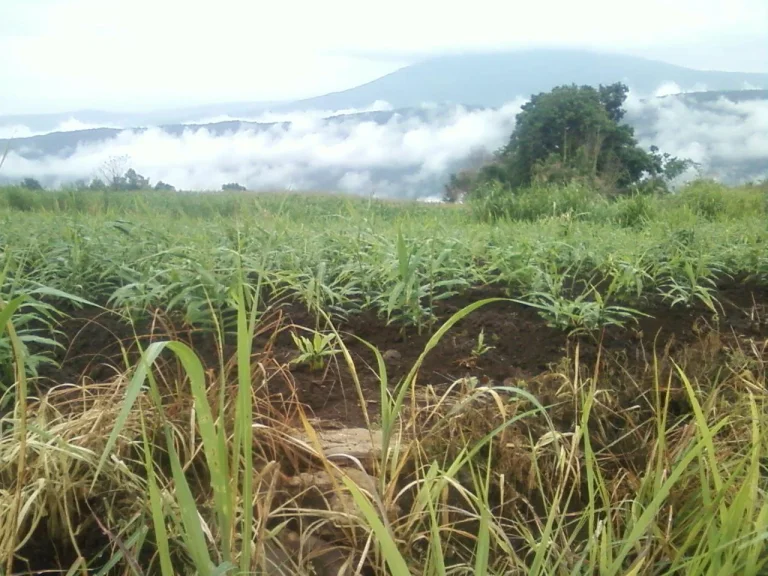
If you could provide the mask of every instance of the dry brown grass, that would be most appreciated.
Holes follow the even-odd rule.
[[[731,522],[727,508],[742,497],[746,456],[767,450],[765,435],[754,435],[756,409],[760,426],[768,425],[768,412],[764,409],[768,343],[703,330],[700,342],[673,355],[661,351],[645,369],[628,371],[617,358],[600,357],[596,365],[582,366],[578,352],[559,369],[514,387],[490,387],[462,379],[438,392],[434,387],[417,388],[391,423],[395,432],[392,449],[371,467],[358,459],[324,455],[317,431],[294,396],[277,405],[269,399],[270,384],[295,390],[289,371],[260,352],[253,355],[250,368],[253,414],[253,500],[235,505],[253,509],[253,568],[267,574],[386,573],[384,553],[370,523],[343,482],[350,478],[370,499],[403,558],[415,573],[438,574],[440,563],[456,568],[453,573],[471,573],[483,530],[487,530],[488,573],[569,574],[594,558],[607,574],[617,551],[638,526],[638,512],[653,505],[654,494],[703,436],[716,447],[716,454],[689,461],[652,520],[642,528],[637,547],[619,566],[635,574],[660,574],[684,551],[696,559],[703,553],[686,540],[707,533],[698,514],[707,509],[708,522]],[[144,463],[143,430],[153,445],[153,468],[170,518],[180,510],[162,434],[163,425],[170,426],[213,558],[220,559],[219,534],[205,456],[185,375],[168,363],[158,372],[164,393],[162,414],[148,394],[140,396],[98,478],[93,479],[110,430],[115,426],[129,381],[126,375],[108,383],[60,385],[28,401],[25,462],[18,486],[18,414],[7,414],[0,423],[0,550],[15,540],[15,572],[34,569],[52,549],[58,551],[58,569],[86,572],[85,561],[95,569],[116,558],[111,574],[160,573]],[[233,420],[237,390],[230,377],[236,367],[226,362],[224,375],[208,373],[207,392],[211,405],[225,397],[221,421]],[[176,572],[193,571],[186,535],[168,520],[168,543]],[[609,535],[601,545],[599,555],[589,538],[598,529]],[[765,486],[759,481],[753,491],[758,512],[762,510]],[[9,503],[17,489],[22,497],[15,519]],[[729,474],[743,480],[720,487],[715,480]],[[695,413],[698,408],[712,435],[708,439]],[[711,498],[722,501],[721,516],[712,511]],[[747,516],[757,527],[767,518]],[[537,402],[546,405],[546,412],[537,411]]]

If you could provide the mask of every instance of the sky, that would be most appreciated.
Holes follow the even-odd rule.
[[[443,0],[389,0],[385,5],[348,0],[285,0],[269,2],[249,0],[218,0],[214,3],[171,0],[0,0],[0,74],[4,88],[0,93],[0,115],[95,109],[119,111],[141,111],[220,102],[293,100],[348,88],[374,79],[428,55],[448,52],[544,46],[569,46],[635,54],[695,68],[768,73],[768,2],[761,0],[539,0],[535,2],[511,0],[477,0],[451,5]]]

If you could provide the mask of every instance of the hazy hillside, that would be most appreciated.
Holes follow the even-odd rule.
[[[683,94],[671,95],[666,97],[679,99],[691,103],[700,105],[713,103],[722,99],[736,103],[768,100],[768,89],[764,90],[755,89],[755,90],[716,90],[701,92],[692,92]]]
[[[0,181],[17,181],[28,176],[40,179],[47,187],[94,177],[109,156],[128,156],[132,167],[155,182],[159,180],[187,189],[218,189],[224,182],[238,182],[253,189],[320,189],[415,197],[439,195],[450,173],[506,144],[520,106],[531,95],[565,83],[593,84],[625,81],[632,89],[625,120],[635,127],[639,142],[700,163],[705,174],[733,182],[768,177],[768,90],[741,90],[743,85],[768,87],[768,74],[704,72],[632,57],[563,50],[539,50],[526,52],[445,57],[424,61],[357,88],[286,105],[244,104],[215,105],[134,115],[113,115],[101,112],[0,118],[0,135],[4,121],[30,132],[61,122],[70,123],[54,132],[0,141],[0,150],[11,150],[0,176]],[[660,86],[674,84],[683,91],[705,86],[707,90],[662,97],[652,95]],[[106,127],[82,130],[78,128],[89,123]]]
[[[557,85],[570,83],[594,85],[623,81],[636,93],[650,95],[663,84],[673,82],[685,90],[741,90],[747,88],[768,88],[768,74],[701,71],[631,56],[571,50],[537,49],[528,51],[450,56],[431,59],[407,67],[364,85],[347,90],[293,103],[289,106],[299,109],[332,109],[364,106],[375,100],[385,100],[395,107],[418,106],[426,102],[451,102],[495,107],[518,97],[528,98],[533,94],[550,90]]]
[[[0,116],[0,128],[6,128],[5,132],[11,132],[13,128],[17,128],[22,132],[16,136],[24,136],[25,129],[35,133],[42,133],[54,131],[70,122],[76,122],[84,126],[101,127],[134,127],[173,124],[199,121],[203,119],[225,116],[240,117],[255,116],[280,103],[257,103],[229,103],[190,107],[182,107],[176,109],[134,113],[126,113],[97,110],[82,110],[62,113],[11,115]]]
[[[624,81],[637,94],[649,96],[663,84],[676,83],[682,90],[737,91],[747,88],[762,88],[768,90],[768,74],[701,71],[631,56],[562,49],[537,49],[525,51],[444,56],[421,61],[366,84],[342,91],[293,102],[225,103],[139,113],[119,113],[89,110],[55,114],[0,116],[0,132],[9,135],[9,128],[18,127],[15,137],[22,137],[32,133],[50,132],[59,129],[67,122],[75,121],[85,127],[133,127],[193,123],[219,118],[252,119],[266,111],[347,110],[369,109],[373,103],[382,101],[394,108],[418,107],[426,103],[452,103],[485,107],[497,107],[519,98],[529,98],[532,94],[547,91],[558,85],[571,83],[595,85]]]
[[[129,128],[99,128],[53,132],[24,138],[0,139],[0,149],[4,149],[6,145],[10,145],[10,149],[27,159],[36,159],[51,155],[67,157],[75,153],[78,147],[93,145],[112,139],[123,133],[140,134],[152,129],[161,131],[172,136],[180,136],[187,132],[195,132],[202,130],[213,136],[223,136],[244,131],[255,133],[286,130],[291,127],[291,122],[255,122],[239,120],[228,120],[201,124],[193,123],[181,123],[146,126],[139,125]],[[321,124],[327,126],[345,123],[359,124],[369,122],[377,124],[385,124],[395,117],[401,120],[428,122],[449,113],[450,108],[444,106],[435,108],[407,108],[389,111],[376,111],[347,114],[340,114],[321,119]],[[479,107],[461,107],[469,112]]]

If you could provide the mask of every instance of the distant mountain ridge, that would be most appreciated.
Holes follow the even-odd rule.
[[[687,102],[702,104],[711,103],[723,99],[736,103],[751,101],[768,100],[768,89],[765,90],[755,89],[753,90],[726,90],[698,92],[691,92],[666,96],[661,96],[661,98],[677,98]]]
[[[384,101],[396,109],[421,107],[424,103],[441,104],[448,103],[484,107],[497,107],[516,99],[551,90],[555,86],[569,83],[596,85],[622,81],[637,93],[647,96],[652,94],[663,84],[674,83],[685,91],[738,91],[746,89],[768,89],[768,74],[708,71],[697,70],[639,57],[569,49],[537,49],[509,52],[478,53],[430,58],[400,69],[368,83],[345,90],[291,102],[226,103],[138,113],[118,113],[88,110],[73,113],[0,116],[0,127],[24,126],[36,132],[53,130],[64,122],[73,119],[86,125],[131,127],[154,126],[198,122],[204,118],[225,117],[254,117],[266,111],[281,112],[312,110],[341,110],[369,108],[375,101]]]
[[[0,127],[10,127],[23,126],[35,132],[50,131],[61,125],[73,120],[86,125],[94,125],[100,127],[118,126],[127,128],[198,121],[203,118],[222,116],[255,116],[264,112],[270,108],[284,103],[254,103],[244,102],[185,107],[173,110],[161,110],[146,112],[113,112],[101,110],[83,110],[68,112],[41,114],[24,114],[0,116]]]
[[[81,130],[61,131],[21,138],[9,139],[0,139],[0,150],[4,149],[6,145],[10,145],[10,149],[27,159],[36,159],[51,155],[66,157],[74,152],[78,146],[94,144],[113,138],[125,132],[141,133],[151,129],[157,129],[173,136],[180,136],[186,132],[205,130],[216,137],[245,130],[261,132],[277,129],[288,129],[291,125],[291,121],[273,122],[255,122],[240,120],[223,121],[199,124],[171,124],[155,126],[142,126],[127,128],[94,128]],[[407,108],[389,111],[376,111],[334,115],[322,120],[325,125],[346,122],[373,122],[382,125],[397,116],[403,119],[413,119],[427,121],[446,114],[449,110],[443,107],[429,109],[419,108]],[[463,106],[465,110],[472,111],[480,108]]]
[[[699,71],[635,57],[577,51],[539,50],[509,53],[448,56],[426,60],[349,90],[289,103],[234,103],[133,114],[86,111],[78,115],[56,114],[0,117],[0,129],[20,125],[40,132],[68,123],[63,129],[37,135],[0,140],[0,153],[8,147],[13,154],[0,178],[6,182],[34,175],[48,186],[90,175],[75,162],[79,158],[92,167],[100,155],[123,153],[140,139],[141,145],[158,146],[151,153],[156,173],[148,176],[178,184],[184,174],[208,187],[212,179],[199,175],[212,170],[216,161],[225,167],[221,177],[233,182],[238,173],[243,184],[270,187],[293,184],[326,190],[378,188],[393,194],[438,195],[447,177],[480,148],[491,148],[507,137],[514,124],[514,110],[502,105],[525,101],[532,95],[565,84],[594,85],[624,81],[644,102],[635,102],[626,118],[644,145],[656,144],[664,151],[700,159],[718,175],[733,181],[768,177],[768,157],[760,119],[764,105],[768,110],[768,74]],[[232,140],[216,138],[218,149],[227,152],[190,159],[186,151],[201,141],[233,134]],[[166,170],[155,154],[168,150],[183,173]],[[483,111],[457,128],[453,123],[466,111]],[[664,86],[685,92],[657,98],[653,92]],[[294,117],[298,122],[256,120]],[[466,144],[473,135],[483,134],[484,140]],[[670,123],[670,112],[680,116],[681,122]],[[444,139],[439,129],[450,125]],[[464,161],[452,152],[461,148]],[[79,126],[100,125],[104,127],[83,129]],[[368,137],[370,143],[353,148]],[[417,156],[429,149],[430,156]]]
[[[433,58],[401,69],[368,83],[350,89],[292,103],[285,106],[292,109],[325,109],[359,107],[377,99],[386,101],[396,108],[418,106],[426,102],[445,102],[496,107],[516,98],[528,98],[533,94],[548,91],[561,84],[598,85],[621,81],[640,94],[649,95],[665,83],[675,83],[685,90],[703,89],[709,91],[742,90],[746,88],[768,88],[768,74],[708,71],[697,70],[632,56],[563,49],[539,49],[513,52],[472,54]]]

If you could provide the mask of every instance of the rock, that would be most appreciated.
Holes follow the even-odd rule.
[[[318,576],[345,576],[353,574],[353,566],[341,549],[330,544],[322,538],[312,535],[305,535],[303,539],[299,534],[291,530],[285,530],[280,536],[281,541],[286,549],[300,562],[305,559],[311,566],[314,574]]]
[[[373,478],[365,472],[356,468],[345,467],[341,467],[337,473],[331,474],[325,470],[320,470],[313,472],[305,472],[289,478],[286,482],[286,487],[302,490],[310,487],[314,487],[322,492],[328,492],[334,490],[336,486],[344,489],[344,484],[342,480],[342,474],[346,476],[361,488],[370,492],[376,491],[376,484]]]
[[[377,485],[375,480],[365,472],[357,468],[343,467],[330,473],[326,470],[302,473],[288,479],[285,484],[285,488],[290,492],[300,493],[305,492],[305,497],[314,500],[312,493],[316,496],[320,496],[319,503],[325,502],[329,511],[356,514],[358,509],[357,505],[343,481],[343,476],[347,477],[361,489],[372,494],[377,493]]]
[[[400,352],[394,349],[389,349],[383,353],[382,357],[383,357],[384,361],[389,362],[397,362],[401,360],[402,356]]]
[[[318,430],[317,433],[323,454],[338,463],[349,460],[342,456],[348,456],[360,461],[366,469],[371,469],[374,461],[380,459],[382,448],[382,436],[381,431],[377,430],[370,431],[365,428],[344,428],[335,430]],[[299,438],[314,448],[314,444],[302,433]]]

